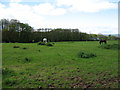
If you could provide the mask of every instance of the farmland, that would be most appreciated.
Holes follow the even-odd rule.
[[[117,88],[118,86],[118,50],[116,49],[108,49],[100,48],[98,41],[77,41],[75,42],[56,42],[51,46],[39,45],[36,43],[3,43],[2,48],[2,60],[3,80],[3,88]],[[78,53],[81,52],[92,53],[96,55],[96,57],[86,58],[82,58],[78,57]],[[115,41],[108,41],[108,44],[118,44],[118,41],[113,40]],[[13,47],[15,46],[19,46],[17,48]]]

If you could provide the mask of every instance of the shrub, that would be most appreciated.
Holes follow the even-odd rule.
[[[38,42],[38,45],[45,45],[45,42]]]
[[[19,48],[19,46],[13,46],[13,48]]]
[[[100,47],[106,49],[120,49],[120,45],[118,44],[110,44],[112,45],[108,44],[103,44],[105,45],[101,45]]]
[[[78,55],[76,55],[80,58],[87,58],[96,57],[96,55],[92,53],[80,52],[82,51],[78,52]]]
[[[54,45],[49,42],[45,44],[45,42],[38,42],[38,45],[44,45],[48,46],[52,46]]]
[[[25,47],[23,48],[21,49],[28,49]]]
[[[46,46],[54,46],[52,44],[48,42],[47,44],[46,42]]]

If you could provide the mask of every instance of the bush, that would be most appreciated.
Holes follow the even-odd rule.
[[[38,42],[38,45],[45,45],[45,42]]]
[[[13,48],[19,48],[19,46],[13,46]]]
[[[96,55],[92,53],[80,52],[82,51],[78,52],[78,55],[76,55],[80,58],[87,58],[96,57]]]
[[[25,47],[23,48],[21,49],[28,49]]]
[[[101,45],[100,47],[106,49],[120,49],[120,45],[118,44],[110,44],[112,45],[108,44],[103,44],[105,45]]]
[[[49,42],[45,44],[45,42],[38,42],[38,45],[44,45],[48,46],[52,46],[54,45]]]
[[[47,44],[46,42],[46,46],[54,46],[52,44],[48,42]]]

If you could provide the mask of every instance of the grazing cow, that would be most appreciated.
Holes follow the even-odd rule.
[[[105,40],[100,40],[99,43],[102,44],[102,43],[106,44],[108,42]]]
[[[47,38],[43,38],[43,42],[47,43]]]

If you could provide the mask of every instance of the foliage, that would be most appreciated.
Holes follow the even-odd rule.
[[[4,76],[8,75],[11,76],[15,75],[15,72],[14,71],[7,68],[3,68],[2,71],[2,75]]]
[[[22,62],[28,63],[26,62],[31,62],[31,59],[29,58],[24,58],[24,61]]]
[[[13,46],[13,48],[19,48],[19,46]]]
[[[47,44],[46,42],[46,46],[53,46],[53,43],[52,45],[49,41]]]
[[[13,86],[17,84],[19,82],[15,79],[9,79],[9,78],[5,80],[4,83],[6,86]]]
[[[53,46],[53,44],[49,42],[45,43],[46,42],[39,42],[36,44],[41,45],[52,46]]]
[[[106,39],[115,40],[120,39],[116,37],[111,35],[107,36],[100,34],[96,35],[98,34],[89,34],[82,32],[79,31],[79,29],[66,29],[58,28],[56,29],[42,28],[36,30],[35,31],[32,27],[25,23],[23,23],[15,19],[8,20],[6,19],[1,19],[0,22],[0,26],[2,29],[2,38],[3,36],[2,41],[5,42],[14,42],[12,43],[19,42],[26,43],[30,42],[34,43],[32,42],[37,42],[42,41],[42,40],[44,37],[49,38],[47,39],[53,42],[64,41],[86,41],[91,40]]]
[[[41,40],[45,37],[49,39],[49,40],[53,42],[54,40],[54,42],[59,41],[78,41],[89,40],[89,35],[86,33],[79,32],[79,30],[77,29],[60,29],[62,28],[54,29],[50,30],[50,31],[46,28],[39,29],[36,31],[34,31],[32,27],[27,24],[22,23],[19,21],[15,19],[8,20],[6,19],[1,19],[1,25],[0,25],[2,29],[2,37],[3,35],[2,41],[5,42],[21,42],[25,43],[30,42],[34,42],[43,41]]]
[[[28,42],[32,41],[31,38],[32,34],[31,34],[33,30],[33,28],[27,24],[22,23],[19,21],[15,19],[8,20],[6,19],[1,19],[0,24],[1,29],[2,27],[2,41],[5,42],[14,42],[12,43],[17,42]]]
[[[118,44],[101,44],[103,45],[99,46],[100,48],[109,49],[120,49],[120,45]]]
[[[26,50],[24,49],[28,49],[25,47],[23,48],[22,49]]]
[[[45,45],[45,42],[39,42],[36,44],[41,45]]]
[[[78,57],[81,58],[87,58],[96,57],[96,54],[83,52],[79,51],[81,52],[78,52]]]

